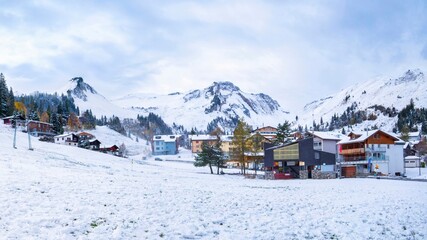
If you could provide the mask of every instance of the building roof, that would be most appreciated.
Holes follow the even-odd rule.
[[[179,135],[156,135],[153,137],[153,141],[159,141],[170,142],[174,142],[181,136]]]
[[[72,135],[78,136],[76,134],[72,133],[65,133],[65,134],[53,136],[56,137],[66,137]]]
[[[344,139],[337,143],[340,144],[344,144],[355,143],[364,142],[369,138],[375,134],[379,132],[383,133],[391,137],[396,141],[394,142],[404,142],[394,134],[393,133],[385,132],[381,130],[370,130],[372,131],[360,132],[350,132],[349,135],[354,134],[360,136],[354,139]]]
[[[409,132],[408,135],[410,137],[420,137],[421,133],[420,135],[420,132]]]
[[[216,136],[208,135],[189,135],[189,139],[193,141],[202,141],[215,140],[217,139]]]
[[[312,132],[308,132],[309,134],[324,140],[334,140],[339,141],[348,138],[348,137],[342,134],[334,132],[328,132],[314,131]]]
[[[95,139],[92,139],[88,141],[91,143],[97,142],[101,143],[99,140]]]

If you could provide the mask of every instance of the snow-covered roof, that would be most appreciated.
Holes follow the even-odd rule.
[[[37,123],[49,125],[53,126],[53,124],[45,122],[33,120],[29,120],[28,123],[32,122]]]
[[[339,144],[343,144],[354,143],[363,142],[373,135],[378,132],[381,132],[385,134],[390,136],[390,137],[394,138],[395,142],[401,142],[403,141],[392,133],[386,132],[379,130],[370,130],[372,131],[360,132],[352,132],[348,135],[351,135],[352,133],[356,135],[359,135],[360,137],[353,139],[344,139],[337,143]]]
[[[215,140],[216,140],[216,136],[208,135],[189,135],[189,139],[191,140],[198,141]]]
[[[420,160],[421,158],[417,156],[407,156],[406,155],[405,160]]]
[[[65,133],[61,135],[57,135],[54,137],[66,137],[72,135],[77,135],[73,133]]]
[[[315,132],[309,132],[316,137],[326,140],[338,140],[336,141],[342,140],[346,138],[346,136],[342,134],[334,132],[327,132],[313,131]]]
[[[179,139],[179,134],[178,136],[176,135],[156,135],[153,137],[153,141],[158,141],[171,142],[175,142],[178,137]]]
[[[408,135],[410,137],[419,137],[420,136],[420,132],[409,132]]]
[[[233,137],[233,135],[224,135],[222,136],[221,137],[221,141],[226,142],[231,142]]]

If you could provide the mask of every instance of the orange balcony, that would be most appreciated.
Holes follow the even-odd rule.
[[[365,149],[363,148],[355,148],[351,149],[342,149],[340,153],[342,155],[352,155],[365,154]]]

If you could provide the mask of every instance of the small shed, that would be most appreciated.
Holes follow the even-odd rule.
[[[417,156],[408,156],[406,157],[405,158],[405,168],[419,168],[421,164],[421,158]]]

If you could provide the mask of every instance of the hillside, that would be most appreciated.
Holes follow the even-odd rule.
[[[399,77],[394,79],[382,77],[373,79],[365,82],[359,83],[342,90],[335,94],[307,104],[299,115],[299,120],[297,124],[312,126],[313,120],[320,124],[321,118],[325,122],[330,121],[332,116],[337,113],[338,117],[348,109],[353,107],[355,111],[360,110],[375,114],[378,118],[374,121],[367,121],[354,127],[359,129],[376,126],[385,130],[391,131],[397,120],[396,116],[391,118],[382,114],[371,107],[375,105],[380,105],[386,108],[394,108],[398,111],[402,110],[405,106],[409,104],[412,98],[416,107],[427,107],[427,81],[423,72],[417,69],[415,70],[409,70]]]

